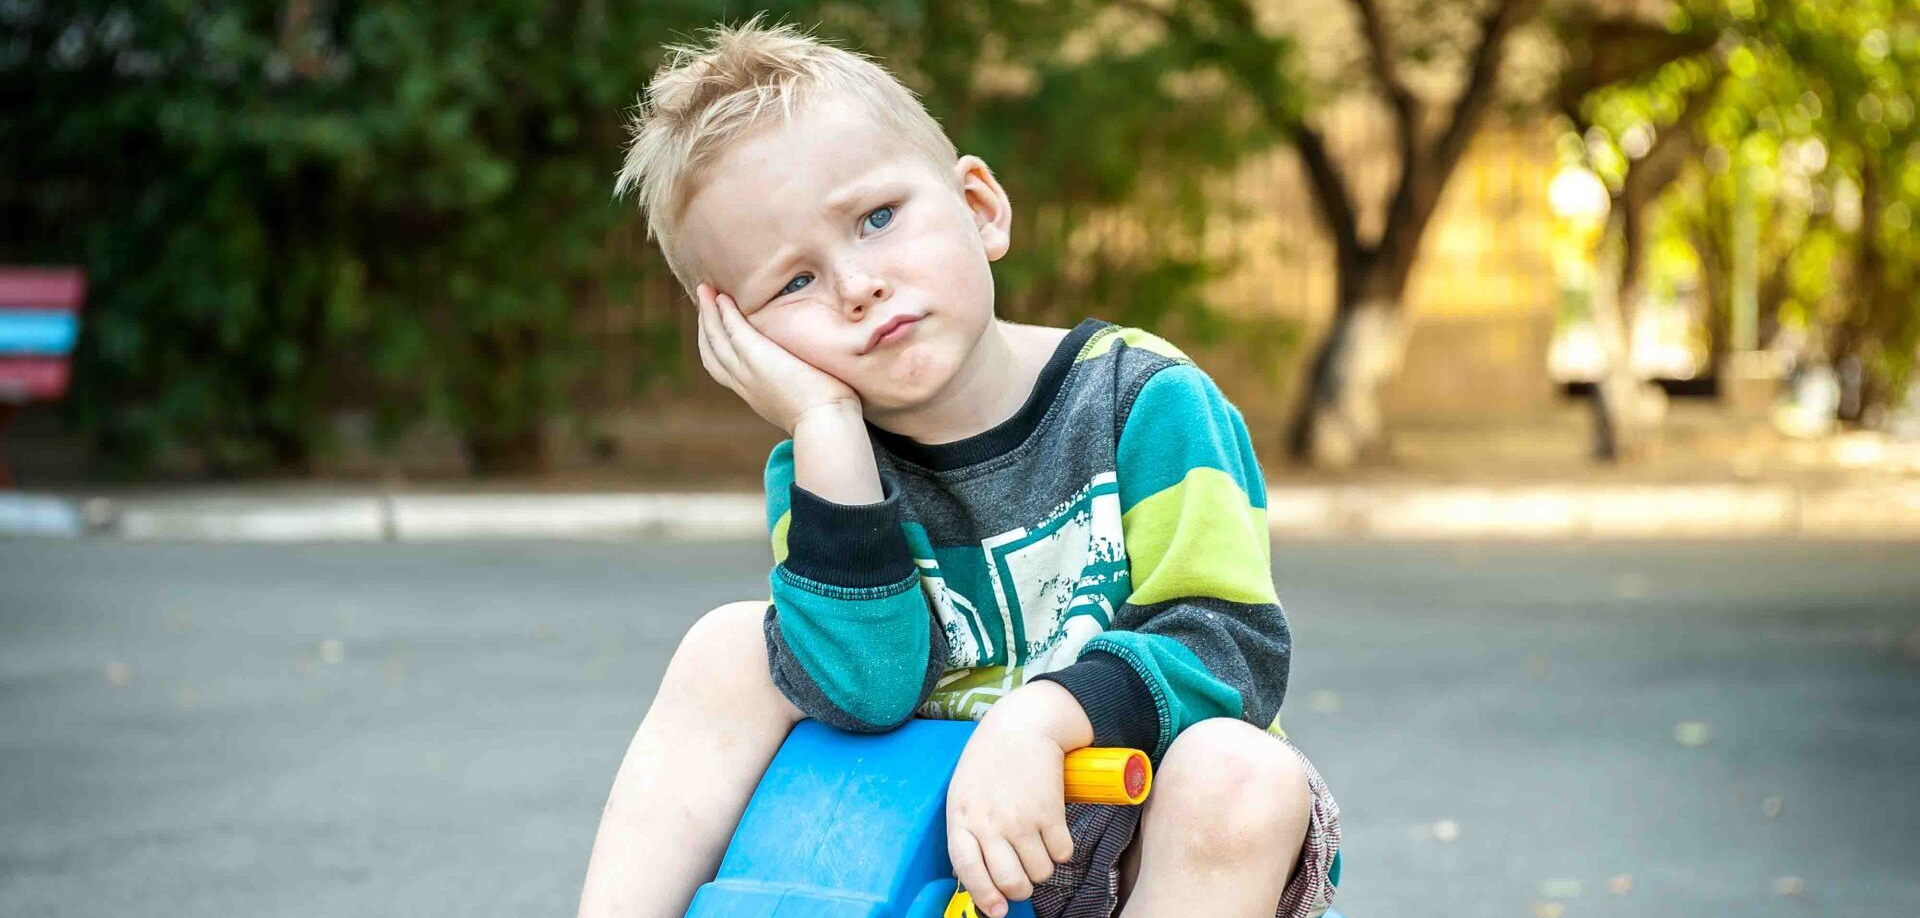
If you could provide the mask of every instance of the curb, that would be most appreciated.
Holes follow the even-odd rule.
[[[105,538],[251,543],[506,540],[527,539],[716,541],[763,538],[766,525],[762,495],[752,492],[401,494],[369,492],[340,495],[89,497],[0,492],[0,537]],[[1466,486],[1454,485],[1269,485],[1269,523],[1277,538],[1493,539],[1814,538],[1920,539],[1920,481],[1816,487],[1779,484]]]
[[[758,536],[766,528],[763,498],[742,493],[484,494],[367,495],[325,498],[168,498],[116,501],[102,508],[100,498],[88,503],[93,534],[135,540],[188,540],[222,542],[401,541],[408,542],[528,539],[625,540],[639,539],[724,540]],[[6,533],[4,511],[0,511],[0,533]]]
[[[1276,536],[1414,539],[1498,538],[1527,539],[1643,539],[1793,537],[1818,538],[1920,538],[1920,482],[1818,487],[1773,484],[1518,486],[1511,487],[1374,485],[1325,488],[1272,488],[1269,493],[1269,518]]]

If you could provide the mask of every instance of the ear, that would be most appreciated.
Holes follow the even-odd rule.
[[[1007,253],[1010,247],[1011,203],[1006,193],[983,160],[976,156],[967,155],[959,158],[953,167],[955,179],[963,201],[971,213],[982,240],[984,251],[989,261],[997,261]]]

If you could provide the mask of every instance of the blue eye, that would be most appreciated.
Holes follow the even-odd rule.
[[[784,287],[775,295],[782,296],[797,291],[806,285],[802,282],[799,286],[795,286],[796,283],[804,281],[810,282],[811,276],[806,274],[797,275]]]
[[[883,206],[868,213],[863,222],[863,226],[876,230],[882,229],[890,223],[894,215],[894,208],[890,206]]]

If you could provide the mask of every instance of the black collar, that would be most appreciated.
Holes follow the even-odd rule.
[[[927,444],[868,424],[869,433],[876,445],[899,458],[935,471],[949,471],[973,465],[1004,455],[1027,441],[1051,408],[1086,342],[1109,322],[1087,317],[1074,327],[1061,341],[1043,368],[1030,395],[1018,412],[1006,421],[982,433],[949,443]]]

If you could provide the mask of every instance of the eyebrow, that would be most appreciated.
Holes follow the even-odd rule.
[[[845,215],[879,192],[903,184],[905,177],[899,169],[887,169],[876,173],[876,177],[865,177],[827,197],[824,202],[822,213],[836,216]],[[790,243],[782,247],[763,267],[748,277],[744,285],[748,289],[755,289],[764,275],[781,273],[797,257],[793,247]]]
[[[890,169],[878,173],[878,177],[861,181],[830,196],[825,201],[825,212],[833,214],[843,214],[851,210],[863,200],[889,185],[899,184],[902,177],[898,169]]]

